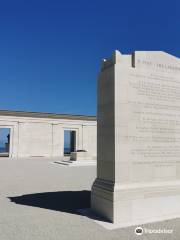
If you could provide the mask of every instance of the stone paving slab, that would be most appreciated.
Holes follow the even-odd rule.
[[[131,227],[112,230],[108,230],[98,224],[92,219],[78,213],[78,208],[90,208],[90,189],[96,175],[96,166],[69,168],[56,164],[52,164],[53,159],[29,159],[15,160],[2,158],[0,161],[0,240],[132,240],[136,239],[169,240],[171,239],[176,240],[180,240],[180,219],[176,219],[157,223],[143,225],[144,234],[138,237],[134,232],[136,227]],[[145,233],[145,231],[156,229],[172,229],[174,233]]]

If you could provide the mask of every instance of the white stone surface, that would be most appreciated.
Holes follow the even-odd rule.
[[[90,201],[84,200],[84,192],[88,191],[89,197],[91,187],[96,175],[96,168],[91,166],[87,167],[64,167],[61,165],[52,164],[54,158],[45,158],[43,162],[40,158],[27,158],[20,160],[0,159],[0,236],[0,240],[122,240],[137,240],[141,239],[146,240],[180,240],[180,219],[173,220],[144,225],[141,227],[151,229],[172,229],[174,234],[145,234],[139,237],[135,233],[135,227],[124,228],[113,231],[108,231],[93,221],[94,216],[85,217],[84,214],[87,215],[87,211],[82,213],[76,212],[74,214],[67,212],[67,207],[71,209],[85,209],[89,208]],[[102,221],[98,223],[111,229],[118,225],[111,224],[104,225]],[[14,197],[19,201],[16,203],[11,201],[9,197]],[[66,203],[66,207],[63,211],[64,201]],[[59,206],[56,212],[52,209]]]
[[[72,167],[76,167],[85,166],[83,167],[90,166],[96,166],[97,162],[98,161],[92,160],[82,160],[76,161],[66,160],[63,160],[59,161],[52,162],[55,164],[59,164],[65,166]]]
[[[101,71],[98,82],[98,123],[97,127],[98,137],[97,149],[98,153],[97,158],[97,178],[92,187],[92,209],[110,221],[115,223],[122,227],[141,223],[163,220],[180,216],[180,148],[180,59],[163,52],[136,52],[131,55],[122,55],[120,52],[116,51],[111,59],[103,62]]]
[[[70,160],[77,161],[86,161],[91,160],[89,161],[93,160],[96,160],[96,156],[92,156],[89,152],[71,152]]]

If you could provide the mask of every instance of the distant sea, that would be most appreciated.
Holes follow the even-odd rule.
[[[2,147],[0,147],[0,153],[6,152],[6,149]]]
[[[70,153],[70,148],[69,147],[65,147],[64,149],[64,153],[68,153],[66,154]]]

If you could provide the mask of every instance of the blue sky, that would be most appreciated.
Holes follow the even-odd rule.
[[[143,0],[129,1],[83,0],[59,1],[61,0],[33,0],[29,1],[15,0],[0,1],[0,109],[51,112],[96,115],[96,80],[98,72],[100,68],[100,60],[105,57],[109,57],[115,49],[119,49],[123,53],[129,53],[135,50],[163,50],[180,57],[180,17],[179,13],[180,5],[180,1],[169,1],[155,0],[147,1]]]

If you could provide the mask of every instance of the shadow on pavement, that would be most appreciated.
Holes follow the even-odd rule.
[[[13,197],[8,197],[11,201],[17,204],[36,207],[52,210],[64,212],[77,214],[81,215],[77,210],[79,209],[90,208],[90,202],[91,192],[86,190],[82,190],[84,191],[73,191],[53,192],[37,193],[19,196]]]

